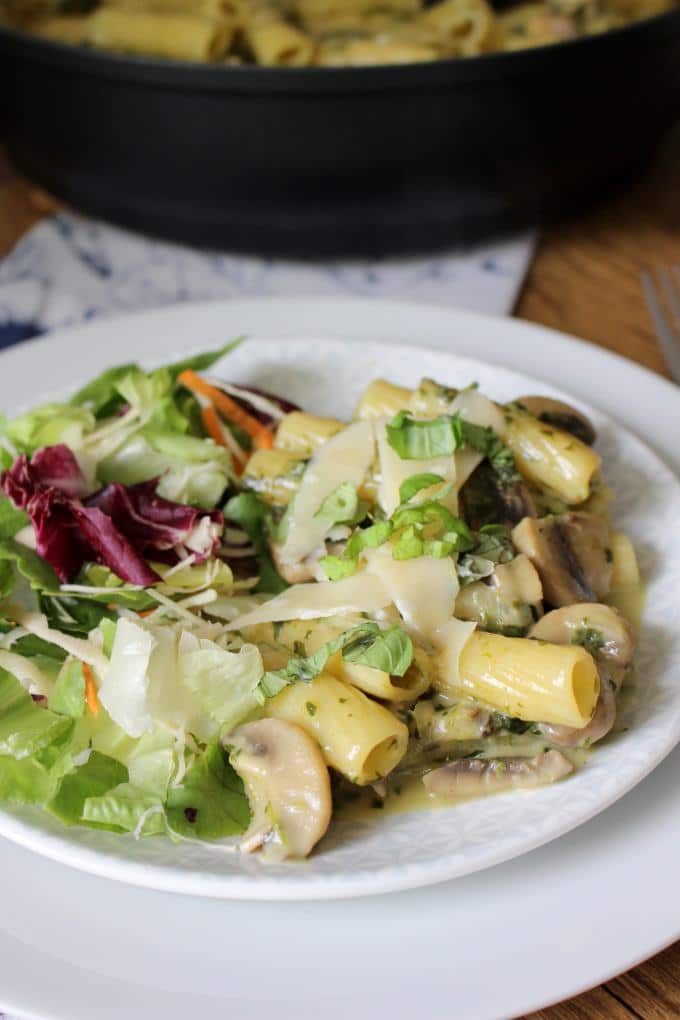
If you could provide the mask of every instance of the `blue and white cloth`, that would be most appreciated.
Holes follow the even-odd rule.
[[[157,241],[67,212],[39,222],[0,265],[0,348],[58,328],[76,325],[100,316],[108,316],[190,300],[279,296],[345,296],[410,300],[461,307],[496,314],[510,313],[533,250],[533,236],[527,235],[481,248],[465,248],[423,257],[332,261],[315,263],[215,253]]]

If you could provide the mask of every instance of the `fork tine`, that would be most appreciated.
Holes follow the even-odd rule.
[[[657,292],[653,279],[649,273],[643,272],[641,277],[646,300],[661,350],[672,377],[680,383],[680,336],[676,335],[672,325],[667,316]],[[674,289],[671,279],[665,271],[661,270],[659,274],[675,318],[680,330],[680,302],[674,293]]]

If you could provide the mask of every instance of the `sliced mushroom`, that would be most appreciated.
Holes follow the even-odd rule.
[[[520,480],[507,485],[500,484],[497,476],[489,464],[483,461],[472,473],[461,489],[460,495],[463,513],[466,521],[474,531],[487,524],[494,523],[503,523],[510,526],[516,524],[525,517],[536,517],[537,512],[534,500],[526,483]]]
[[[251,824],[241,843],[241,850],[250,853],[263,847],[268,854],[278,859],[307,856],[328,829],[332,807],[329,774],[320,749],[314,740],[300,727],[282,720],[269,718],[242,725],[225,738],[225,743],[230,749],[231,764],[244,782],[252,813]]]
[[[616,694],[610,684],[601,679],[600,692],[594,715],[589,723],[581,729],[544,723],[537,724],[541,734],[550,742],[562,748],[589,747],[603,738],[611,731],[616,719]]]
[[[419,739],[437,747],[463,741],[475,741],[489,736],[493,731],[493,721],[492,712],[471,699],[464,699],[451,705],[437,704],[430,700],[421,700],[414,706],[413,715]]]
[[[461,759],[427,773],[422,780],[428,792],[443,798],[477,796],[515,788],[530,789],[549,784],[564,777],[573,771],[573,765],[558,751],[552,750],[533,757],[508,757],[492,759]]]
[[[520,397],[516,402],[540,420],[570,433],[580,440],[588,445],[593,445],[596,439],[596,432],[590,420],[582,413],[567,403],[549,397],[534,395]]]
[[[581,644],[593,654],[600,676],[600,693],[593,719],[582,729],[540,723],[540,730],[547,739],[561,747],[590,746],[600,740],[610,732],[616,719],[616,696],[621,685],[625,670],[632,660],[635,648],[635,639],[631,625],[619,611],[612,607],[599,603],[581,603],[554,610],[542,618],[531,630],[530,637],[554,643]]]
[[[512,536],[516,548],[527,555],[535,565],[542,581],[544,598],[549,605],[556,607],[569,605],[575,602],[592,601],[607,594],[610,588],[612,568],[607,555],[609,528],[607,522],[593,513],[573,512],[539,519],[525,518],[513,529]]]
[[[581,644],[594,655],[596,660],[604,659],[610,664],[625,669],[631,663],[635,649],[635,638],[631,624],[616,608],[602,603],[580,603],[557,609],[547,614],[532,627],[530,637],[558,644]]]
[[[507,564],[497,564],[488,580],[474,582],[460,590],[456,598],[455,616],[461,619],[477,621],[484,628],[503,633],[525,631],[535,622],[532,607],[539,605],[542,599],[542,587],[538,573],[527,556],[521,554]]]
[[[607,521],[600,516],[587,512],[569,512],[558,517],[558,526],[565,542],[569,545],[573,556],[578,563],[588,586],[599,599],[606,596],[610,589],[613,570],[611,562],[611,554],[608,550],[609,545],[610,529]]]

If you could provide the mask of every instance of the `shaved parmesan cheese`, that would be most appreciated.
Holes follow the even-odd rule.
[[[102,651],[91,641],[67,635],[58,630],[50,628],[44,615],[36,612],[29,612],[13,609],[12,614],[16,621],[22,625],[27,631],[61,648],[69,654],[87,663],[95,669],[98,673],[103,674],[108,667],[108,661]]]
[[[350,425],[321,445],[310,460],[294,499],[289,518],[287,536],[280,550],[281,563],[292,564],[299,562],[319,548],[332,524],[315,516],[324,500],[341,484],[349,482],[358,488],[362,483],[374,458],[374,443],[373,426],[370,421],[361,421]]]
[[[476,390],[467,390],[460,392],[451,404],[450,409],[451,414],[459,413],[462,418],[473,424],[492,428],[502,439],[505,434],[506,428],[503,413],[494,403]],[[469,477],[483,459],[483,455],[469,447],[465,447],[455,453],[456,468],[455,469],[457,491],[463,486]]]
[[[471,423],[479,426],[492,428],[501,438],[505,435],[506,427],[503,413],[494,403],[477,390],[468,389],[460,392],[452,402],[449,409],[451,414],[460,414],[462,418]]]
[[[367,571],[380,579],[408,629],[427,639],[434,640],[436,633],[452,616],[459,587],[455,565],[450,557],[439,559],[423,556],[408,560],[393,560],[391,546],[388,545],[366,552]]]
[[[459,663],[462,652],[470,637],[476,628],[476,623],[452,618],[440,627],[433,641],[440,650],[437,660],[437,674],[444,689],[460,689],[460,676]]]
[[[446,482],[456,483],[456,467],[454,457],[448,456],[420,459],[402,459],[390,445],[387,436],[386,427],[390,419],[383,418],[376,421],[376,434],[381,480],[378,492],[378,502],[387,516],[391,515],[401,503],[400,488],[403,482],[413,475],[428,473],[437,474]],[[442,502],[449,505],[446,497]],[[454,493],[454,503],[458,503]],[[450,508],[455,512],[456,506]]]
[[[234,619],[225,629],[234,630],[257,624],[298,619],[312,619],[356,612],[374,613],[390,604],[391,598],[378,576],[363,572],[337,581],[312,582],[295,585],[287,589],[263,605]]]

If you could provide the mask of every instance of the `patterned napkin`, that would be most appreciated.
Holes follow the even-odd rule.
[[[154,240],[64,212],[43,221],[30,231],[0,265],[0,348],[59,327],[75,325],[92,319],[189,300],[278,296],[342,296],[412,300],[460,307],[496,314],[510,313],[534,248],[534,237],[528,234],[490,246],[459,249],[430,256],[315,263],[224,254],[193,249]]]

